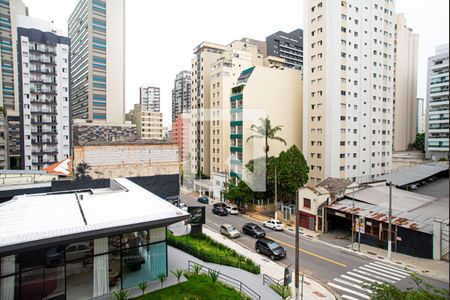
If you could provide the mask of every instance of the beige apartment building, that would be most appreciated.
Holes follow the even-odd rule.
[[[230,143],[230,161],[231,167],[230,176],[236,178],[246,178],[243,169],[250,160],[264,156],[264,147],[262,139],[254,139],[247,142],[248,137],[255,134],[250,129],[252,125],[261,126],[260,118],[269,118],[273,126],[283,126],[279,136],[283,138],[287,144],[277,141],[270,141],[269,156],[275,156],[295,144],[302,150],[303,115],[302,86],[301,74],[299,70],[289,69],[280,69],[261,66],[256,66],[243,71],[238,79],[237,84],[233,87],[231,96],[229,100],[231,104],[231,117],[230,124],[231,132],[229,137]]]
[[[276,57],[266,57],[266,43],[248,38],[244,38],[240,40],[236,40],[225,46],[205,42],[199,45],[194,51],[195,56],[192,61],[192,80],[191,89],[192,112],[190,133],[191,137],[191,169],[196,175],[200,172],[209,177],[215,172],[230,172],[230,166],[229,162],[230,156],[230,116],[229,112],[231,88],[237,83],[238,78],[242,71],[253,66],[267,66],[273,68],[284,68],[284,59]]]
[[[155,112],[148,109],[147,105],[143,104],[135,104],[134,109],[134,116],[133,120],[136,125],[137,133],[139,139],[146,140],[152,139],[157,140],[161,140],[164,138],[163,121],[163,116],[161,112]]]
[[[404,151],[408,150],[408,146],[415,141],[417,130],[417,78],[418,48],[419,38],[418,34],[414,33],[412,29],[407,27],[406,20],[404,14],[397,14],[396,18],[395,51],[395,79],[394,102],[393,135],[393,151]]]
[[[304,5],[305,16],[304,23],[304,116],[303,152],[310,168],[310,184],[316,184],[328,177],[345,178],[360,182],[369,181],[373,178],[390,172],[392,157],[392,125],[394,88],[395,4],[394,0],[362,2],[358,0],[337,1],[307,0]]]

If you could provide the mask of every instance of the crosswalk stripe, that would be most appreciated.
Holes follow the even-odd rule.
[[[332,287],[343,291],[349,293],[356,295],[365,299],[370,299],[370,297],[366,295],[356,291],[341,286],[333,283],[331,282],[329,282],[328,285]]]
[[[361,266],[359,268],[365,271],[367,271],[375,274],[379,277],[383,278],[384,277],[388,278],[392,281],[393,279],[393,283],[402,279],[395,277],[381,273],[380,274],[379,270],[375,270],[371,268],[367,268],[367,266]]]
[[[379,274],[384,276],[385,273],[387,275],[393,277],[393,279],[401,280],[402,278],[406,278],[406,276],[395,274],[391,272],[374,267],[370,265],[366,265],[363,267],[367,268],[372,269],[378,272]]]
[[[347,285],[360,290],[364,292],[372,293],[372,291],[367,290],[362,287],[362,286],[346,281],[339,278],[335,278],[334,281],[339,282],[339,283]]]
[[[377,280],[366,277],[359,274],[355,273],[349,271],[349,272],[346,273],[356,277],[360,278],[366,281],[368,281],[374,283],[382,283],[382,282]]]
[[[398,274],[400,276],[406,276],[410,275],[408,273],[396,270],[383,266],[378,265],[373,263],[369,263],[369,265],[370,265],[377,268],[381,268],[382,270],[386,270],[393,273],[394,274]]]
[[[387,264],[382,263],[375,261],[374,263],[370,263],[381,267],[386,267],[393,271],[395,271],[403,274],[409,276],[410,274],[411,273],[406,270],[402,269],[400,269],[397,267],[391,266]]]
[[[355,300],[359,300],[359,299],[345,294],[341,296],[342,299]]]
[[[341,275],[339,276],[345,279],[353,281],[362,284],[360,283],[364,283],[363,281],[346,275]]]
[[[395,283],[397,281],[382,277],[381,277],[375,274],[369,273],[375,271],[367,269],[368,272],[363,271],[365,270],[359,270],[363,268],[364,267],[360,267],[360,269],[354,269],[353,271],[363,274],[367,276],[370,276],[377,279],[381,280],[385,282],[391,283]]]

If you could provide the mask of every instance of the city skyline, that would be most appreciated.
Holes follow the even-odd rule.
[[[269,35],[279,30],[289,32],[298,28],[303,29],[303,16],[302,5],[296,1],[290,1],[286,4],[293,8],[287,11],[280,17],[273,16],[271,7],[267,5],[259,5],[257,11],[251,2],[240,4],[240,12],[248,12],[257,15],[250,26],[243,27],[241,22],[231,23],[215,22],[218,14],[215,10],[215,6],[208,2],[201,0],[195,6],[187,2],[178,3],[178,9],[173,11],[173,3],[160,3],[139,1],[128,3],[127,8],[127,15],[135,16],[127,19],[126,76],[126,96],[125,111],[129,111],[139,100],[139,88],[142,82],[147,81],[153,82],[161,87],[161,110],[164,115],[164,126],[171,124],[171,94],[173,79],[180,70],[185,69],[189,70],[194,48],[203,41],[209,41],[222,44],[238,38],[247,37],[263,40]],[[417,97],[426,98],[427,57],[434,55],[434,47],[448,42],[448,2],[443,0],[432,0],[443,9],[435,10],[426,9],[431,6],[429,2],[422,2],[416,1],[415,5],[411,5],[411,1],[403,0],[398,0],[396,13],[405,13],[409,27],[419,34],[418,85]],[[24,0],[31,16],[45,19],[49,21],[53,20],[56,26],[67,32],[67,20],[79,0],[67,0],[63,2],[54,0],[46,0],[36,1]],[[165,28],[152,33],[152,39],[144,40],[137,37],[143,33],[142,28]],[[195,7],[203,7],[199,14],[207,15],[206,19],[197,20],[190,17],[198,11],[190,12]],[[219,15],[228,15],[233,14],[233,0],[226,7],[222,7]],[[150,10],[160,12],[152,18],[145,18],[146,13]],[[183,29],[187,34],[179,34],[179,24],[183,24]],[[162,47],[151,47],[154,41],[166,46]],[[433,23],[422,21],[425,19],[433,20]],[[215,26],[202,26],[202,24],[215,24]],[[170,58],[170,63],[160,57]],[[52,7],[51,12],[45,7]],[[167,19],[169,12],[172,17]]]

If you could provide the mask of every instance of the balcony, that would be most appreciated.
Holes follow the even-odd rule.
[[[58,151],[56,150],[49,150],[43,149],[41,150],[34,150],[32,151],[32,155],[57,155],[58,153]]]
[[[243,152],[243,148],[238,146],[231,146],[230,148],[230,152],[241,152],[241,153]]]
[[[52,100],[39,100],[33,99],[29,102],[31,102],[31,104],[42,104],[53,105],[57,105],[57,102]]]
[[[38,94],[53,95],[57,95],[57,92],[53,90],[47,89],[30,89],[30,93],[34,94]]]
[[[55,70],[47,69],[43,69],[38,68],[34,69],[30,69],[30,73],[36,73],[45,74],[56,75],[56,71]]]
[[[47,48],[45,49],[29,49],[30,53],[45,54],[56,55],[56,49],[52,48]]]
[[[37,145],[56,145],[59,143],[55,140],[40,140],[32,139],[32,144]]]
[[[59,133],[56,131],[32,131],[31,133],[34,135],[56,135]]]

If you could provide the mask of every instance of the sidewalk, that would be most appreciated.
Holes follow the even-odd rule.
[[[277,263],[263,256],[258,254],[235,242],[215,232],[204,226],[203,229],[203,233],[207,235],[218,242],[219,242],[234,250],[238,253],[252,260],[261,266],[261,272],[276,279],[281,279],[284,275],[284,267]],[[303,291],[304,299],[312,299],[333,300],[337,298],[332,293],[319,283],[306,276],[304,278],[304,284]],[[291,289],[293,294],[295,293],[294,282],[294,277],[291,285]],[[260,285],[264,284],[260,273]],[[267,298],[271,300],[275,298]]]

